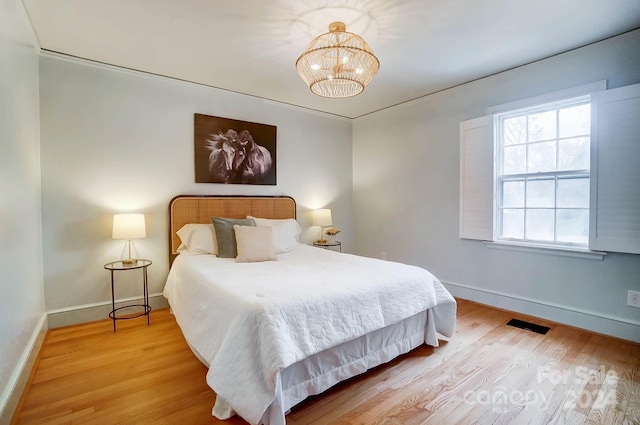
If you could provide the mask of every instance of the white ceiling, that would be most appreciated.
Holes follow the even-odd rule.
[[[193,82],[352,118],[579,47],[640,27],[640,0],[273,0],[23,0],[42,49],[90,60]],[[381,63],[379,73],[361,95],[345,99],[326,99],[313,95],[296,73],[295,61],[312,38],[326,31],[329,23],[336,20],[346,22],[348,31],[359,33],[366,39]]]

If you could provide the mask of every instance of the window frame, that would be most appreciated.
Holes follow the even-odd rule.
[[[604,169],[597,159],[601,151],[610,154],[613,149],[628,149],[619,146],[618,142],[600,134],[604,122],[606,128],[608,118],[599,112],[604,100],[608,109],[617,107],[625,109],[630,102],[634,105],[640,105],[640,84],[607,90],[606,79],[596,82],[487,108],[484,116],[467,118],[460,122],[459,239],[482,241],[487,248],[597,260],[602,260],[608,251],[640,254],[640,238],[629,240],[635,232],[629,231],[622,236],[611,235],[610,214],[602,218],[599,214],[605,204],[607,211],[611,211],[602,194],[603,175],[608,185],[612,180],[623,184],[629,180],[629,174],[640,175],[640,168],[633,166],[635,151],[628,155],[616,155],[616,160],[630,168],[621,176],[618,164],[605,163]],[[493,114],[587,94],[592,94],[590,194],[590,234],[589,247],[580,249],[543,245],[522,244],[515,242],[495,241],[494,233],[495,148]],[[617,203],[615,208],[621,208],[627,219],[624,223],[625,229],[640,228],[640,214],[636,213],[636,203],[640,209],[640,199],[635,187],[627,185],[616,191],[616,200],[622,199],[624,204]],[[640,120],[628,123],[636,134],[640,133]],[[628,200],[632,201],[634,206],[627,208]],[[612,195],[606,193],[606,198],[609,203]]]
[[[533,100],[527,100],[528,105],[493,113],[494,141],[494,195],[493,240],[506,244],[514,243],[520,246],[542,247],[546,248],[553,247],[561,249],[578,250],[589,250],[589,237],[584,243],[557,241],[557,214],[559,209],[557,201],[558,180],[564,178],[590,178],[590,169],[576,169],[557,171],[532,172],[527,170],[521,173],[511,174],[504,174],[504,121],[510,118],[520,117],[568,108],[587,104],[591,107],[591,93],[567,97],[567,92],[562,92],[545,96],[537,99],[545,101],[536,104]],[[553,241],[533,239],[527,237],[527,213],[538,208],[532,207],[527,207],[527,182],[533,180],[554,180],[554,206],[543,209],[553,209]],[[511,208],[523,210],[523,238],[518,238],[503,237],[502,233],[504,221],[503,210],[510,209],[503,205],[504,183],[509,181],[522,181],[524,185],[524,204],[522,208]],[[559,133],[560,123],[557,119],[554,138],[555,146],[556,166],[558,165],[559,143],[562,138]],[[524,144],[527,154],[524,158],[528,158],[529,148],[532,143],[541,143],[546,141],[529,142],[528,137]],[[590,212],[589,203],[585,208],[576,208]],[[588,136],[591,141],[591,129]]]

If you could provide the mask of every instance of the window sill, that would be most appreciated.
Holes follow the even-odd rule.
[[[522,243],[502,241],[484,241],[485,246],[491,249],[510,250],[528,252],[541,254],[562,256],[595,260],[602,260],[606,254],[606,252],[598,251],[592,251],[587,249],[560,247],[548,245],[538,245]]]

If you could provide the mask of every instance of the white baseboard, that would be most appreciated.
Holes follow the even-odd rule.
[[[515,312],[545,319],[598,333],[640,343],[640,322],[628,319],[605,315],[564,305],[547,302],[496,291],[479,288],[456,283],[442,281],[443,284],[453,296]]]
[[[46,314],[42,314],[22,354],[19,359],[18,363],[0,395],[0,424],[9,424],[17,408],[21,397],[29,378],[45,338],[48,327]]]
[[[108,318],[108,315],[112,308],[111,300],[106,302],[96,303],[49,311],[48,314],[48,323],[50,329],[100,320]],[[149,303],[153,309],[160,309],[169,307],[167,300],[162,295],[162,294],[149,294]],[[136,297],[131,298],[121,299],[116,302],[116,308],[131,304],[141,304],[143,299]]]

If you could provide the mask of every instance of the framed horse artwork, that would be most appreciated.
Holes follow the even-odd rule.
[[[257,185],[276,185],[276,126],[205,115],[195,113],[194,121],[195,181],[199,183],[244,184]]]

